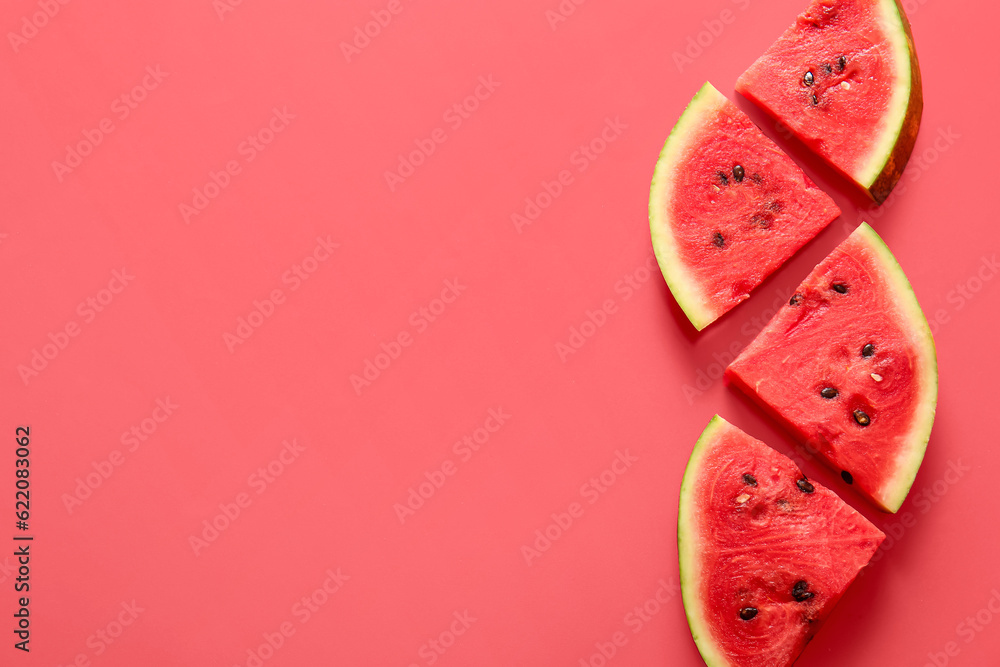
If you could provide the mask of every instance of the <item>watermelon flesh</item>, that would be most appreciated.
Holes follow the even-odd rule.
[[[780,667],[792,664],[886,536],[831,491],[808,479],[788,458],[715,415],[697,442],[686,471],[681,488],[678,533],[682,595],[692,634],[705,662],[711,667]]]
[[[786,125],[806,145],[866,191],[877,203],[884,201],[903,172],[915,143],[922,111],[922,90],[919,66],[908,21],[897,0],[814,0],[786,31],[737,81],[736,90]]]
[[[816,267],[760,334],[726,369],[728,379],[761,404],[848,482],[886,511],[896,512],[908,493],[924,455],[933,422],[937,395],[937,370],[935,348],[929,327],[906,277],[888,249],[871,227],[864,223]]]
[[[677,302],[699,331],[746,298],[755,287],[841,213],[837,205],[737,108],[708,82],[697,93],[667,139],[656,166],[650,194],[649,215],[652,244],[662,272]]]

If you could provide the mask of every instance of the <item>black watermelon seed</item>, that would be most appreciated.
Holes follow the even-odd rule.
[[[812,86],[815,80],[812,71],[807,71],[803,78],[803,82],[808,86]]]
[[[843,480],[848,484],[853,484],[853,476],[848,471],[844,470],[841,474]]]
[[[720,232],[716,232],[713,238],[713,243],[716,247],[722,248],[725,242],[724,238]]]
[[[820,392],[821,396],[826,399],[831,399],[836,398],[839,394],[838,389],[831,387],[824,387]]]
[[[848,286],[843,283],[832,283],[832,289],[840,294],[844,294],[848,292]]]
[[[823,70],[828,74],[832,74],[832,68],[830,64],[825,62],[822,66]]]
[[[813,493],[815,490],[814,486],[807,480],[808,479],[804,477],[796,481],[798,488],[802,491],[806,493]]]
[[[843,72],[846,67],[847,61],[846,57],[842,55],[842,56],[839,57],[838,62],[838,67],[839,71]]]
[[[802,303],[804,299],[803,295],[800,293],[795,293],[791,298],[789,302],[789,306],[796,306]]]
[[[858,424],[862,426],[866,426],[870,424],[870,418],[863,410],[859,409],[855,409],[853,413],[853,417]]]
[[[756,478],[750,473],[747,473],[742,476],[744,482],[748,485],[756,487],[758,483]]]
[[[753,619],[758,613],[758,609],[754,607],[745,607],[740,610],[739,613],[740,618],[745,621],[749,621]]]
[[[808,582],[801,580],[794,584],[792,591],[792,595],[796,601],[803,602],[814,597],[814,593],[808,591]]]
[[[729,184],[729,182],[728,178],[726,174],[720,171],[717,174],[723,186],[724,185],[725,186]]]
[[[811,97],[811,101],[813,105],[818,105],[819,103],[818,97],[814,93]]]
[[[743,181],[745,174],[744,168],[740,165],[733,166],[733,177],[738,183]]]
[[[874,355],[875,347],[870,343],[865,345],[862,349],[861,353],[864,358],[868,358]]]

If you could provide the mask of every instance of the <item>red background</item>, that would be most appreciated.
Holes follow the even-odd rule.
[[[956,665],[990,665],[1000,657],[1000,620],[986,606],[1000,582],[994,546],[1000,516],[993,482],[998,458],[989,418],[995,406],[998,226],[989,199],[996,160],[993,3],[907,0],[924,79],[925,111],[913,162],[894,198],[877,211],[838,177],[777,135],[774,124],[736,99],[834,197],[845,212],[741,306],[697,335],[648,263],[651,254],[646,211],[650,176],[662,142],[690,97],[707,79],[732,98],[735,79],[805,7],[801,1],[571,2],[558,3],[229,1],[59,3],[17,0],[0,8],[3,161],[0,168],[3,426],[10,438],[0,464],[1,534],[14,534],[14,429],[31,427],[31,653],[12,648],[13,556],[0,556],[1,664],[248,665],[432,665],[600,665],[599,646],[624,633],[608,665],[701,665],[677,594],[676,509],[680,480],[695,439],[715,412],[790,455],[794,443],[737,392],[712,379],[727,354],[747,343],[767,312],[863,219],[871,222],[900,260],[936,333],[940,373],[938,415],[922,469],[899,516],[880,515],[814,460],[803,467],[894,536],[803,655],[800,665],[922,665],[937,653]],[[523,550],[574,502],[580,505],[574,522],[528,563]],[[572,355],[556,348],[610,299],[603,325]],[[349,578],[304,620],[294,609],[338,570]],[[434,152],[391,188],[384,174],[435,136]],[[603,493],[580,488],[611,465],[618,453],[636,460]],[[492,408],[509,415],[477,452],[453,445],[483,427]],[[441,485],[402,521],[397,506],[429,479]],[[610,123],[614,140],[592,159],[580,153]],[[67,145],[98,143],[67,173]],[[368,362],[384,365],[370,385],[351,384]],[[700,38],[705,47],[680,67],[674,57]],[[661,593],[638,629],[631,613]],[[357,33],[378,17],[385,23],[366,43]],[[309,262],[320,237],[339,246]],[[437,302],[448,280],[459,284],[451,303]],[[135,427],[145,438],[134,448],[121,437]],[[538,214],[518,231],[511,214]],[[206,206],[186,221],[180,204]],[[466,102],[467,117],[446,113]]]

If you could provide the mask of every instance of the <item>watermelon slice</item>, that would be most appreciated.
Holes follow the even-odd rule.
[[[792,664],[862,568],[869,562],[885,535],[831,491],[807,479],[790,459],[715,415],[698,440],[685,472],[680,495],[678,539],[682,596],[691,632],[708,667],[780,667]]]
[[[813,0],[806,12],[738,79],[736,90],[759,105],[785,125],[811,149],[860,186],[877,202],[882,204],[900,178],[915,144],[923,106],[920,71],[909,23],[898,0]]]
[[[878,235],[865,222],[811,272],[790,300],[728,368],[725,374],[734,384],[753,397],[840,474],[883,509],[894,513],[902,505],[922,461],[934,419],[937,394],[937,369],[935,348],[930,330],[906,276]]]
[[[833,200],[810,181],[803,172],[738,109],[708,82],[691,101],[665,143],[655,169],[650,193],[649,220],[653,247],[664,277],[677,301],[695,327],[700,330],[745,299],[756,286],[841,213]]]

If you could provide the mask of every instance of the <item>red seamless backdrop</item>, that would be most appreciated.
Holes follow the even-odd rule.
[[[715,412],[786,454],[796,452],[791,438],[719,378],[724,367],[814,265],[865,219],[883,236],[906,271],[936,335],[941,380],[937,422],[914,490],[897,516],[881,515],[814,460],[803,468],[878,524],[891,537],[799,661],[802,666],[988,665],[1000,658],[1000,579],[994,546],[1000,516],[993,483],[999,455],[988,417],[995,412],[1000,235],[989,199],[998,146],[991,70],[996,3],[906,0],[924,77],[925,111],[914,158],[893,198],[877,210],[732,91],[736,79],[805,6],[801,0],[467,2],[204,0],[152,3],[13,0],[0,9],[3,161],[0,165],[0,375],[4,445],[0,453],[0,665],[115,665],[632,666],[701,664],[677,589],[676,512],[681,476],[697,436]],[[660,146],[688,100],[707,79],[732,98],[794,157],[845,212],[743,303],[699,335],[689,325],[654,267],[647,224],[648,185]],[[31,504],[27,531],[15,527],[15,428],[29,426]],[[14,536],[30,536],[30,593],[14,591],[19,575]],[[13,648],[20,596],[29,597],[30,654]]]

